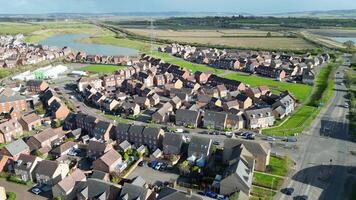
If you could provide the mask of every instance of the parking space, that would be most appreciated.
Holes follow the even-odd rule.
[[[140,176],[150,184],[153,184],[161,182],[161,183],[168,182],[172,180],[176,180],[179,176],[177,173],[170,171],[164,171],[154,170],[146,165],[144,166],[139,166],[130,174],[128,178],[130,179]]]

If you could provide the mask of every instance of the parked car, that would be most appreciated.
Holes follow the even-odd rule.
[[[277,140],[273,137],[269,136],[265,138],[265,140],[269,141],[273,141]]]
[[[205,192],[205,196],[212,198],[217,198],[218,194],[214,192],[210,191],[206,191],[208,192]]]
[[[220,145],[220,141],[216,140],[214,140],[213,143],[215,145]]]
[[[31,190],[31,192],[37,195],[38,195],[42,192],[39,188],[35,187],[34,186]]]
[[[185,131],[182,129],[176,129],[176,131],[174,132],[179,133],[183,133]]]
[[[151,165],[151,168],[155,169],[155,168],[158,163],[158,161],[154,160],[156,161],[152,161],[150,167]]]
[[[285,194],[290,196],[290,194],[291,196],[294,191],[294,188],[284,188],[280,190],[282,191],[281,192]]]
[[[293,137],[287,137],[283,139],[283,141],[288,142],[297,142],[297,138]]]
[[[157,164],[154,169],[156,170],[160,170],[160,169],[162,165],[162,163],[157,163]]]

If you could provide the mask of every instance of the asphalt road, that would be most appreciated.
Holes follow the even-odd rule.
[[[19,200],[44,200],[49,198],[41,196],[40,195],[36,195],[32,193],[29,191],[30,187],[23,185],[17,184],[10,182],[6,181],[5,179],[1,178],[0,181],[0,186],[6,187],[5,188],[6,192],[14,192],[16,195],[16,199]]]
[[[294,193],[290,196],[278,193],[275,199],[297,199],[301,196],[308,196],[308,200],[321,199],[329,200],[348,199],[352,188],[349,187],[356,172],[351,168],[356,166],[356,157],[351,155],[350,151],[356,151],[356,143],[349,141],[348,128],[348,108],[344,108],[347,101],[345,97],[346,93],[346,87],[342,84],[344,73],[342,71],[348,67],[344,65],[339,67],[338,72],[335,76],[335,84],[333,97],[328,105],[321,112],[307,133],[301,136],[298,143],[299,147],[296,157],[297,164],[295,173],[292,177],[288,179],[284,186],[294,188]]]

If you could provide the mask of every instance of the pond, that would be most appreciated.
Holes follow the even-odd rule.
[[[60,47],[64,47],[66,46],[72,49],[79,51],[83,51],[87,53],[89,55],[100,55],[113,56],[117,55],[130,56],[135,56],[139,53],[138,51],[134,49],[116,46],[110,45],[95,44],[89,43],[83,43],[76,41],[82,38],[90,37],[90,35],[86,34],[65,34],[63,35],[58,35],[52,36],[47,39],[40,42],[39,43],[43,45],[53,46]]]
[[[351,41],[355,42],[356,44],[356,37],[331,37],[331,39],[341,43],[343,43],[350,40]]]

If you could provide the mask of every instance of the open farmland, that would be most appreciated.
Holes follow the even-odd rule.
[[[42,28],[40,25],[37,25],[25,23],[15,23],[5,22],[1,22],[0,25],[0,35],[11,35],[18,34],[23,33],[21,34],[27,35]]]
[[[280,49],[292,50],[311,49],[315,47],[308,42],[300,38],[288,37],[283,37],[283,34],[279,32],[271,32],[272,37],[266,37],[268,31],[252,30],[241,30],[237,29],[227,30],[181,30],[180,31],[166,30],[158,29],[160,30],[154,30],[153,34],[156,38],[164,40],[169,40],[173,42],[189,43],[194,44],[216,46],[236,47],[241,48]],[[148,37],[152,35],[151,30],[149,29],[125,29],[134,34]]]

